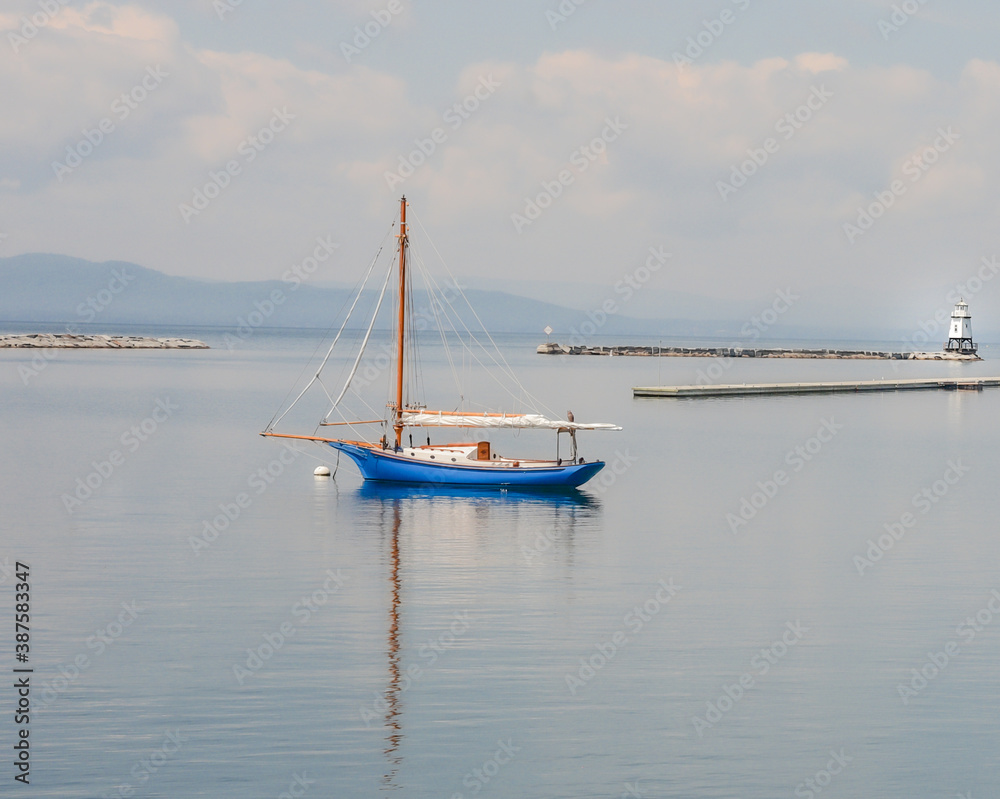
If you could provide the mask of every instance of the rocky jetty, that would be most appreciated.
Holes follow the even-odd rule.
[[[981,360],[976,353],[969,352],[887,352],[862,350],[812,349],[774,349],[723,347],[693,347],[625,346],[627,345],[593,347],[560,345],[556,343],[549,343],[538,346],[536,353],[554,355],[638,356],[679,357],[762,358],[839,359],[929,360],[960,360],[964,361]]]
[[[0,348],[89,348],[112,349],[209,349],[208,345],[198,340],[182,338],[153,338],[134,336],[88,335],[66,333],[64,334],[34,334],[0,335]]]

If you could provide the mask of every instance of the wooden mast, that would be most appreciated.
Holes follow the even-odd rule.
[[[404,195],[401,200],[399,244],[399,303],[397,367],[396,417],[394,426],[396,448],[401,446],[403,426],[402,422],[403,408],[404,353],[404,343],[406,300],[406,254],[408,245],[406,221],[406,200]]]

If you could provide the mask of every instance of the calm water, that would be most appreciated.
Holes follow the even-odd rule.
[[[258,333],[234,352],[61,352],[25,385],[17,369],[38,353],[0,353],[3,513],[0,517],[0,562],[28,561],[32,570],[32,787],[17,790],[12,765],[2,766],[4,793],[49,797],[277,797],[288,791],[309,797],[621,797],[942,797],[1000,795],[997,661],[1000,649],[1000,538],[997,534],[1000,390],[679,402],[632,400],[631,385],[692,382],[712,362],[686,359],[546,358],[534,355],[535,338],[504,338],[501,346],[526,385],[560,412],[571,407],[579,420],[618,421],[624,432],[581,434],[582,452],[615,466],[578,493],[555,497],[368,489],[345,460],[332,481],[313,478],[318,447],[293,455],[257,435],[299,376],[317,341],[306,335]],[[789,361],[735,362],[721,383],[1000,373],[1000,363],[975,364]],[[501,453],[552,444],[548,433],[493,439]],[[424,357],[426,385],[447,381],[451,370],[433,347]],[[13,578],[4,578],[2,617],[11,631]],[[80,504],[65,501],[88,476],[98,487]],[[16,734],[8,711],[0,729],[8,753]],[[1,662],[12,665],[13,639],[8,631]],[[186,331],[219,345],[222,332]]]

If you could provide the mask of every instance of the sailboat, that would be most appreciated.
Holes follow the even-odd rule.
[[[525,489],[578,487],[594,477],[606,464],[600,460],[588,461],[578,455],[576,432],[591,430],[622,430],[616,424],[576,422],[571,411],[565,419],[553,419],[536,412],[513,412],[453,410],[431,410],[406,395],[407,353],[414,338],[406,323],[412,308],[410,269],[410,242],[407,221],[407,199],[401,197],[396,253],[357,356],[337,399],[326,393],[333,406],[311,435],[276,433],[274,427],[316,382],[321,382],[321,376],[350,319],[367,282],[367,277],[318,371],[286,411],[273,419],[261,435],[267,437],[314,441],[347,455],[356,465],[365,481],[442,486],[487,487]],[[397,271],[397,307],[394,322],[395,365],[394,388],[382,420],[331,419],[335,411],[342,413],[341,404],[355,378],[393,272]],[[466,442],[437,444],[414,445],[410,432],[408,445],[404,445],[404,429],[433,428],[477,430],[547,430],[556,432],[556,458],[538,459],[506,456],[494,451],[490,441],[478,439]],[[316,435],[322,428],[349,427],[354,431],[378,424],[383,434],[374,441]],[[560,457],[560,435],[569,434],[570,450],[568,457]],[[506,362],[494,361],[504,372],[510,374]]]

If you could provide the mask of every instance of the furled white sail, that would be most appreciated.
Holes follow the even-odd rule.
[[[486,414],[423,410],[419,411],[404,411],[402,415],[402,424],[406,427],[451,427],[474,428],[592,430],[622,430],[619,426],[603,423],[582,423],[565,420],[552,420],[537,414]]]

